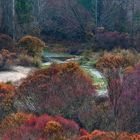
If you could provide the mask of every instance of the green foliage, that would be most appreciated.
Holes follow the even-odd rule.
[[[18,21],[21,25],[23,23],[27,23],[31,21],[32,21],[33,16],[32,18],[31,13],[31,12],[33,8],[32,2],[30,2],[23,0],[16,0],[16,12],[18,17]]]

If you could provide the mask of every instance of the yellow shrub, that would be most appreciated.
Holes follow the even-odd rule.
[[[28,35],[20,39],[17,45],[18,48],[20,48],[20,50],[26,53],[31,56],[41,56],[42,52],[45,47],[45,43],[41,40],[39,38]]]
[[[47,123],[44,130],[46,134],[54,134],[61,133],[63,129],[62,130],[62,125],[58,122],[54,121],[51,121],[47,122]]]

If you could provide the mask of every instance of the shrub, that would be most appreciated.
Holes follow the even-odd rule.
[[[126,67],[130,67],[130,66],[132,67],[137,63],[139,59],[138,54],[132,52],[128,50],[124,50],[116,51],[116,50],[112,53],[104,53],[103,56],[101,56],[98,60],[96,64],[96,67],[101,71],[105,73],[110,71],[109,70],[121,69],[125,69]]]
[[[63,64],[54,64],[52,65],[48,68],[39,70],[28,76],[21,84],[17,89],[17,96],[15,106],[18,102],[22,105],[20,107],[18,104],[18,108],[25,111],[32,111],[38,114],[46,113],[53,114],[60,114],[66,117],[75,119],[78,118],[79,113],[83,108],[90,107],[90,103],[92,102],[95,91],[95,87],[93,86],[93,82],[91,78],[82,70],[81,69],[78,64],[70,62],[69,63]]]
[[[0,70],[5,70],[10,69],[13,64],[14,64],[14,60],[15,54],[13,53],[11,53],[7,50],[4,49],[0,51]]]
[[[120,55],[114,55],[110,53],[106,53],[101,57],[100,57],[96,64],[96,67],[103,72],[108,72],[106,71],[116,69],[124,67],[125,63],[125,62],[122,56]]]
[[[140,67],[138,66],[136,66],[135,70],[132,71],[132,72],[125,75],[121,75],[120,73],[121,72],[117,70],[112,72],[113,73],[109,73],[108,82],[108,86],[109,100],[112,112],[112,119],[107,118],[110,120],[110,126],[112,123],[112,130],[117,131],[137,132],[139,132],[140,129],[139,124],[139,118],[140,114],[139,103],[140,97],[139,93],[140,87],[140,82],[139,78],[140,72]]]
[[[76,139],[77,140],[91,140],[90,136],[86,135],[88,136],[82,136]]]
[[[0,118],[4,117],[5,116],[14,111],[13,102],[14,94],[14,90],[15,90],[14,86],[13,86],[9,84],[0,83]]]
[[[11,113],[15,110],[14,107],[13,101],[14,99],[14,94],[6,94],[4,97],[4,98],[1,103],[0,106],[1,104],[1,110],[2,108],[4,115],[3,113],[4,116],[3,117]]]
[[[10,50],[8,51],[13,51],[14,49],[14,42],[11,37],[5,34],[0,34],[0,51],[3,49]]]
[[[24,125],[20,125],[17,127],[13,128],[13,126],[11,127],[12,129],[7,130],[9,131],[5,131],[5,133],[3,137],[3,140],[7,139],[6,138],[10,140],[14,139],[15,140],[19,140],[17,139],[24,140],[25,138],[28,139],[33,140],[37,139],[50,140],[61,140],[74,139],[78,136],[80,135],[80,129],[77,123],[74,122],[70,120],[65,119],[61,117],[54,116],[54,117],[46,115],[43,115],[39,117],[33,117],[29,119],[24,123],[21,123]]]
[[[46,134],[52,134],[56,133],[57,134],[62,133],[63,129],[62,131],[62,127],[61,124],[55,121],[50,121],[45,125],[45,129],[44,130]]]
[[[118,54],[116,55],[121,55],[123,57],[125,64],[125,66],[133,66],[139,62],[139,55],[135,50],[125,49],[115,49],[114,51],[113,49],[113,53],[114,55]]]
[[[32,56],[34,56],[32,57],[36,56],[40,57],[42,54],[42,52],[45,47],[45,43],[41,40],[39,38],[28,35],[29,36],[26,36],[20,39],[17,45],[18,48],[20,48],[20,50],[26,53],[28,54],[26,55]]]
[[[116,139],[121,140],[131,140],[131,135],[125,132],[120,132],[116,133],[111,131],[107,132],[108,131],[102,131],[96,130],[92,132],[91,135],[92,139],[90,140],[118,140]]]
[[[80,122],[84,128],[90,132],[96,129],[107,130],[111,130],[112,126],[111,122],[111,118],[110,114],[111,110],[110,105],[108,101],[105,101],[99,104],[93,103],[88,107],[84,109],[86,110],[83,109],[80,113],[79,118]]]
[[[126,75],[129,74],[133,72],[135,68],[131,66],[129,66],[125,68],[124,71],[124,72]]]
[[[108,50],[109,50],[109,51],[114,49],[115,48],[122,48],[126,49],[131,47],[131,39],[129,35],[127,34],[116,32],[98,32],[100,33],[96,33],[95,37],[96,43],[98,47],[97,49]]]
[[[14,91],[14,89],[15,89],[13,85],[10,84],[0,83],[0,94],[3,95],[1,94],[6,94]]]
[[[12,128],[16,128],[20,126],[26,122],[26,121],[31,119],[32,117],[33,119],[33,115],[31,114],[27,114],[20,112],[19,112],[15,114],[10,114],[10,115],[5,117],[0,123],[0,133],[1,135],[5,132]]]
[[[139,140],[140,136],[140,135],[135,133],[133,134],[132,134],[125,132],[119,132],[115,134],[115,132],[111,131],[106,131],[94,130],[92,133],[85,136],[82,136],[76,139],[77,140]]]
[[[120,98],[119,99],[119,104],[120,112],[119,121],[120,129],[125,131],[132,132],[139,132],[140,130],[139,120],[140,112],[140,107],[139,109],[140,104],[139,100],[140,100],[140,67],[139,65],[137,66],[136,66],[135,70],[129,74],[124,78],[123,85],[122,94]]]
[[[32,66],[37,67],[41,66],[41,58],[37,57],[32,57],[25,54],[21,54],[20,56],[19,54],[18,60],[17,60],[19,65],[26,66]]]

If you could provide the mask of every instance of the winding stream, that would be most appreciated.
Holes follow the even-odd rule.
[[[87,65],[85,64],[80,66],[82,67],[81,68],[84,70],[90,75],[94,82],[93,82],[94,84],[99,86],[99,90],[98,88],[97,92],[100,96],[101,95],[105,95],[107,92],[107,83],[105,78],[97,69],[93,68],[87,64]],[[72,60],[73,61],[78,61],[81,57],[82,56],[78,56],[66,54],[61,54],[46,52],[44,52],[44,54],[45,62],[41,65],[46,66],[48,66],[52,64],[53,62],[58,63],[66,63]]]

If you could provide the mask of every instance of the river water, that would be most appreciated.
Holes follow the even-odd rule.
[[[87,64],[83,64],[85,65],[81,65],[81,68],[90,75],[94,82],[93,82],[94,84],[99,86],[100,87],[97,91],[98,94],[101,95],[106,95],[107,93],[107,83],[105,77],[96,69],[92,67]],[[48,66],[55,62],[56,63],[66,63],[70,61],[76,61],[76,62],[82,57],[80,56],[65,54],[60,54],[48,52],[44,52],[44,59],[45,59],[43,64],[41,65],[46,66]]]

